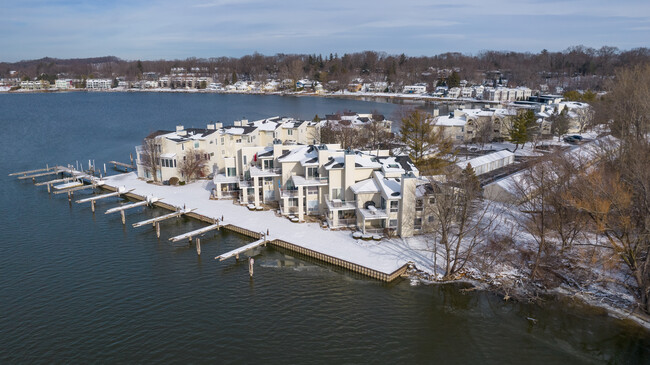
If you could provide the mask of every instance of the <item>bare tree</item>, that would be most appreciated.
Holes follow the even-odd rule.
[[[532,166],[522,171],[514,185],[516,193],[519,211],[523,213],[518,221],[522,229],[533,237],[537,247],[534,263],[530,273],[530,280],[534,282],[543,255],[547,248],[548,233],[551,215],[549,201],[551,195],[555,177],[553,172],[554,168],[551,164],[545,161]]]
[[[187,151],[179,165],[179,170],[184,177],[187,181],[192,181],[200,177],[205,176],[207,168],[208,162],[208,154],[202,150],[198,150],[192,149]]]
[[[442,185],[433,181],[430,183],[439,188],[439,192],[435,194],[435,201],[430,208],[434,221],[432,229],[434,235],[433,239],[434,245],[440,245],[445,259],[445,278],[451,278],[466,266],[477,247],[488,240],[493,230],[494,219],[490,214],[490,204],[483,201],[481,197],[481,186],[472,168],[469,164],[466,169],[461,171],[449,169],[447,173],[447,179],[450,183]],[[433,247],[437,252],[437,246]]]
[[[143,140],[141,147],[140,156],[140,160],[141,164],[152,176],[154,181],[158,181],[158,172],[160,168],[161,145],[156,142],[155,136],[151,135]]]
[[[475,137],[475,140],[481,147],[483,150],[485,145],[493,140],[494,131],[494,124],[491,119],[483,122],[479,124]]]

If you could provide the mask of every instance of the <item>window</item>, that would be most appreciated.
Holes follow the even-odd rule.
[[[236,143],[241,143],[242,140],[240,139],[236,139]]]
[[[399,201],[390,201],[390,212],[398,212],[399,208]]]
[[[435,204],[435,197],[429,197],[429,204]]]
[[[221,145],[224,145],[224,137],[221,137]]]
[[[418,211],[422,211],[423,209],[423,201],[422,199],[418,199],[417,201],[416,199],[416,203],[415,210]]]
[[[420,218],[415,218],[414,221],[414,229],[421,229],[422,227],[422,219]]]
[[[318,178],[319,176],[317,167],[308,167],[307,170],[307,178]]]
[[[288,135],[293,135],[293,130],[292,129],[288,129],[287,132]]]
[[[181,144],[181,147],[184,152],[184,144]]]
[[[332,191],[332,195],[331,199],[342,199],[342,189],[338,188],[333,188]]]
[[[314,195],[318,194],[318,187],[314,187],[316,186],[312,187],[307,187],[307,195]]]
[[[173,167],[177,167],[177,163],[175,158],[173,161]]]
[[[243,164],[246,165],[247,163],[247,156],[244,155],[243,158]]]
[[[428,216],[428,221],[429,223],[433,223],[434,221],[434,217],[435,216],[432,215]]]
[[[194,148],[199,148],[199,142],[195,142],[194,144]]]
[[[236,176],[236,168],[232,167],[228,168],[226,168],[227,176]]]
[[[389,221],[389,227],[392,228],[393,228],[397,227],[397,223],[398,223],[397,219],[392,219],[390,220]]]

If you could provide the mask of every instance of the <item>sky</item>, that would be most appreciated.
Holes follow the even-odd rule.
[[[0,0],[0,61],[9,62],[46,57],[73,58],[116,56],[127,60],[184,59],[190,57],[205,58],[227,56],[238,57],[256,52],[267,55],[280,53],[341,54],[368,50],[412,56],[429,56],[447,52],[478,53],[483,50],[539,52],[543,49],[558,51],[578,45],[596,48],[606,45],[625,50],[640,47],[650,47],[650,0],[405,0],[400,1],[366,0],[287,1],[231,0]]]

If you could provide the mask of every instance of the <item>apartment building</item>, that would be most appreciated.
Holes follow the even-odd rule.
[[[423,231],[431,220],[423,215],[425,202],[431,190],[429,180],[419,177],[419,172],[408,156],[390,156],[388,150],[363,151],[342,149],[339,144],[314,144],[309,132],[318,129],[319,123],[278,117],[251,122],[241,120],[226,128],[220,123],[211,123],[204,129],[177,127],[175,131],[158,131],[147,137],[154,140],[159,155],[157,180],[164,182],[173,177],[186,180],[179,168],[188,151],[195,150],[201,151],[201,158],[206,159],[209,171],[204,172],[205,177],[211,176],[214,184],[212,196],[217,199],[235,199],[254,210],[265,204],[277,206],[280,214],[304,221],[309,215],[324,217],[331,228],[354,227],[365,233],[394,233],[406,237]],[[136,147],[138,177],[152,179],[151,173],[142,160],[143,148]]]

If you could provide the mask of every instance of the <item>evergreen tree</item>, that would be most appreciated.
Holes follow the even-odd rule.
[[[528,119],[526,116],[527,112],[533,112],[529,110],[530,111],[525,112],[521,112],[516,115],[512,120],[512,126],[509,132],[510,141],[516,144],[515,151],[516,151],[520,144],[525,144],[528,140],[528,133],[527,129],[528,125]]]
[[[460,84],[460,78],[459,74],[455,71],[453,71],[449,77],[447,79],[447,85],[449,88],[458,87]]]
[[[453,158],[453,142],[445,137],[442,128],[434,128],[434,120],[430,115],[418,110],[416,110],[411,113],[402,119],[402,123],[400,129],[401,140],[406,146],[409,152],[409,155],[419,170],[425,174],[431,175],[439,173],[443,168],[448,166]]]
[[[232,84],[234,84],[238,81],[237,74],[235,71],[233,71],[232,76]]]

